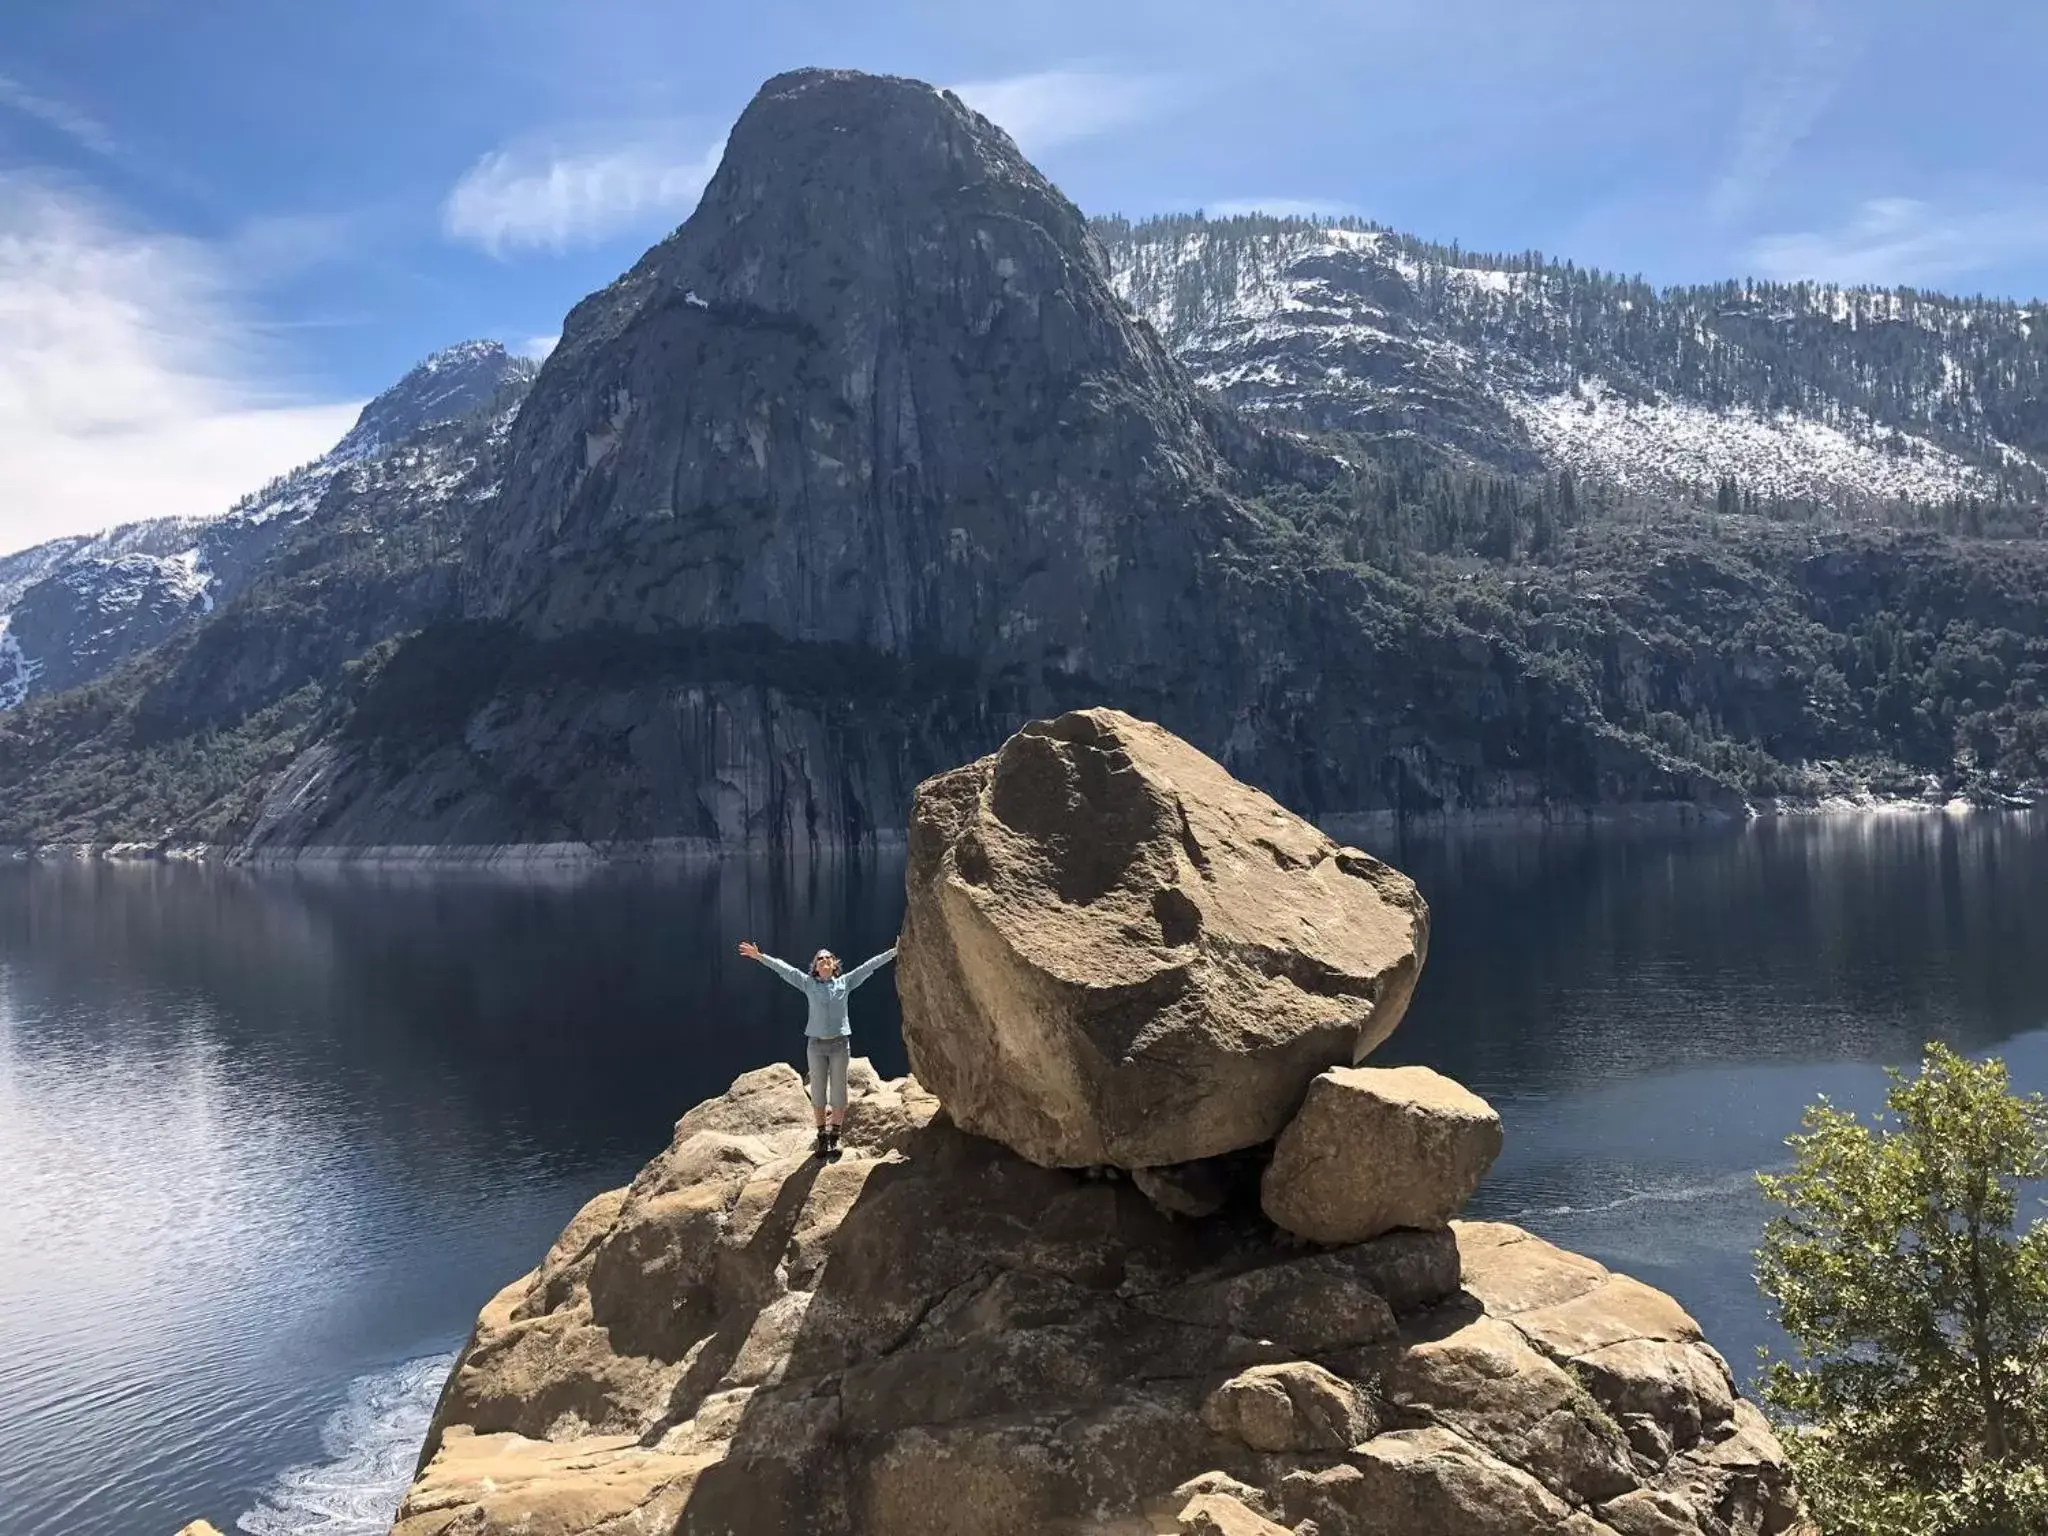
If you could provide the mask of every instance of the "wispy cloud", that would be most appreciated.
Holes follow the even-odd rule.
[[[1762,60],[1745,87],[1726,163],[1711,192],[1709,207],[1717,219],[1731,220],[1746,212],[1821,118],[1844,81],[1856,51],[1855,41],[1830,18],[1823,0],[1774,0],[1771,28],[1759,41]]]
[[[705,149],[683,150],[670,143],[649,140],[575,154],[536,148],[508,148],[487,153],[458,181],[443,205],[443,230],[450,238],[471,243],[498,257],[521,248],[560,251],[683,218],[693,209],[724,153],[722,141]]]
[[[1852,285],[1922,285],[1996,267],[2011,260],[2048,255],[2048,193],[2001,199],[1996,206],[1965,211],[1945,210],[1923,201],[1895,196],[1864,201],[1847,221],[1835,229],[1781,233],[1760,238],[1749,249],[1752,267],[1759,275],[1789,280],[1808,279]]]
[[[0,106],[30,118],[67,137],[94,154],[112,158],[119,153],[119,146],[112,134],[92,116],[62,101],[37,93],[10,76],[0,73]]]
[[[323,212],[257,215],[244,221],[221,243],[220,256],[238,272],[255,282],[291,277],[313,268],[359,257],[359,219],[351,214]]]
[[[1261,214],[1281,218],[1342,217],[1356,215],[1361,211],[1356,205],[1341,199],[1306,199],[1285,197],[1231,199],[1205,204],[1203,212],[1212,218],[1229,218],[1252,214]]]
[[[537,361],[543,360],[554,351],[560,340],[559,333],[526,337],[523,341],[512,344],[511,349],[519,355]]]
[[[1026,153],[1035,154],[1123,127],[1153,115],[1167,104],[1172,94],[1164,81],[1153,77],[1131,76],[1090,69],[1070,68],[955,84],[950,89],[968,105],[1006,130]]]
[[[261,384],[264,358],[217,253],[197,242],[127,230],[76,191],[22,174],[0,174],[0,416],[0,550],[146,516],[218,513],[269,477],[327,450],[349,426],[358,403],[308,403]]]

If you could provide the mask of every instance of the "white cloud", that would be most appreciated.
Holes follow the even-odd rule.
[[[0,551],[146,516],[216,514],[273,475],[325,452],[350,425],[359,403],[302,403],[260,387],[254,328],[242,321],[218,254],[199,243],[124,230],[77,194],[26,175],[0,173]]]
[[[1334,218],[1355,215],[1360,211],[1355,205],[1340,199],[1304,199],[1284,197],[1263,197],[1225,200],[1204,205],[1203,212],[1210,218],[1230,218],[1252,214],[1262,214],[1279,218]]]
[[[108,157],[118,155],[118,145],[109,131],[95,119],[61,101],[40,95],[9,76],[0,75],[0,106],[14,110],[64,135],[93,153]]]
[[[560,341],[559,333],[531,336],[513,344],[511,349],[518,355],[537,361],[543,360],[553,351]]]
[[[458,181],[443,205],[443,229],[450,238],[476,244],[496,257],[521,247],[561,251],[661,223],[674,224],[690,213],[715,170],[724,150],[722,142],[693,154],[654,141],[580,153],[512,147],[487,153]]]
[[[968,105],[1006,130],[1027,154],[1035,154],[1115,129],[1152,115],[1164,105],[1169,94],[1160,80],[1071,68],[953,85],[950,89]]]
[[[1808,279],[1851,285],[1923,285],[1992,267],[2011,259],[2048,254],[2048,197],[2038,195],[2002,200],[1994,209],[1946,212],[1924,201],[1896,196],[1865,201],[1844,225],[1832,230],[1783,233],[1760,238],[1749,249],[1752,268],[1762,276],[1789,280]]]
[[[1846,78],[1856,47],[1828,18],[1822,0],[1774,0],[1772,26],[1759,43],[1761,65],[1746,85],[1727,161],[1711,193],[1710,208],[1716,217],[1729,221],[1745,212],[1819,121]]]

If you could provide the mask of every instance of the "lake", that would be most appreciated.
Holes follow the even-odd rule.
[[[383,1530],[452,1354],[484,1299],[529,1266],[588,1195],[631,1177],[686,1108],[750,1067],[800,1050],[801,1004],[732,948],[743,937],[799,961],[822,943],[856,959],[891,943],[902,908],[900,864],[885,859],[795,872],[761,861],[688,869],[550,874],[256,872],[153,865],[0,866],[0,1527],[10,1536],[165,1536],[199,1514],[258,1536],[347,1536]],[[2048,1089],[2048,819],[1906,814],[1774,821],[1733,828],[1435,833],[1376,846],[1416,878],[1435,912],[1431,956],[1408,1021],[1374,1060],[1427,1062],[1464,1080],[1503,1113],[1508,1146],[1468,1214],[1512,1219],[1677,1294],[1742,1374],[1772,1331],[1749,1274],[1763,1214],[1751,1173],[1783,1163],[1783,1140],[1818,1093],[1865,1108],[1929,1038],[2005,1055],[2020,1087]],[[890,986],[856,995],[857,1045],[887,1074],[904,1070]]]

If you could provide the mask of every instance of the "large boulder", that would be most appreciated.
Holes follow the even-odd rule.
[[[1261,1181],[1261,1202],[1267,1214],[1283,1229],[1325,1243],[1357,1243],[1397,1228],[1424,1228],[1443,1224],[1459,1212],[1501,1150],[1504,1136],[1500,1119],[1485,1101],[1454,1081],[1424,1066],[1393,1068],[1334,1068],[1315,1079],[1301,1108],[1281,1136]]]
[[[996,1139],[1043,1166],[1171,1166],[1263,1143],[1280,1134],[1320,1071],[1361,1060],[1397,1026],[1426,953],[1427,910],[1411,881],[1375,858],[1335,842],[1164,729],[1110,709],[1089,709],[1025,727],[993,755],[919,786],[910,831],[907,912],[897,966],[905,1041],[914,1073],[962,1128]]]
[[[1131,1184],[1041,1167],[955,1127],[919,1085],[855,1070],[846,1155],[835,1163],[808,1157],[809,1113],[797,1073],[777,1065],[684,1116],[672,1145],[631,1184],[586,1204],[540,1264],[487,1305],[450,1378],[394,1536],[768,1536],[1147,1536],[1159,1532],[1352,1536],[1550,1532],[1572,1536],[1773,1536],[1798,1515],[1780,1448],[1683,1311],[1666,1296],[1507,1226],[1461,1224],[1308,1253],[1253,1214],[1192,1219],[1163,1215]]]

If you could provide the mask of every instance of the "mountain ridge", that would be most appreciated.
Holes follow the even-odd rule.
[[[1120,295],[1159,330],[1200,380],[1252,412],[1373,439],[1426,438],[1501,471],[1559,470],[1713,498],[1725,478],[1768,498],[1846,505],[1965,496],[2038,504],[2048,492],[2048,331],[2035,322],[2041,306],[1898,290],[1744,281],[1660,288],[1539,255],[1478,255],[1358,221],[1168,215],[1142,222],[1096,219]]]
[[[372,692],[358,717],[379,729],[337,741],[315,775],[293,777],[260,820],[263,846],[690,840],[715,847],[845,845],[897,824],[914,782],[1035,714],[1106,696],[1141,705],[1312,808],[1373,809],[1406,796],[1410,778],[1456,803],[1561,795],[1573,779],[1631,797],[1723,792],[1581,710],[1522,659],[1457,624],[1417,625],[1397,597],[1376,600],[1369,575],[1292,573],[1265,553],[1276,534],[1244,500],[1222,415],[1116,298],[1085,220],[985,118],[920,82],[812,70],[770,80],[741,117],[696,213],[622,279],[576,307],[512,427],[506,494],[483,508],[464,568],[463,623],[408,644],[385,675],[393,689],[435,684],[402,710]],[[1400,757],[1333,727],[1348,711],[1397,707],[1374,679],[1316,650],[1330,638],[1371,656],[1389,642],[1436,654],[1437,689]],[[1520,758],[1510,733],[1452,742],[1453,699],[1468,691],[1478,705],[1545,722],[1554,746],[1547,762]],[[448,682],[477,661],[466,693]]]
[[[345,470],[287,477],[241,511],[273,538],[243,591],[103,678],[0,719],[0,840],[208,842],[265,858],[394,847],[837,848],[891,833],[925,771],[980,754],[1023,719],[1106,702],[1158,719],[1306,815],[1575,814],[1596,805],[1741,815],[1756,798],[1875,794],[2004,799],[2048,779],[2047,544],[1977,539],[1978,502],[1855,510],[1745,488],[1584,483],[1497,428],[1513,416],[1436,344],[1453,329],[1428,294],[1466,282],[1347,259],[1319,277],[1386,318],[1382,378],[1347,396],[1302,363],[1364,311],[1328,305],[1275,330],[1273,390],[1234,401],[1197,388],[1183,352],[1242,339],[1126,308],[1131,264],[981,116],[922,83],[809,71],[772,80],[743,117],[696,216],[578,307],[529,388]],[[1161,265],[1151,300],[1198,308],[1215,274]],[[1312,384],[1341,417],[1319,424],[1298,396]],[[1502,441],[1531,460],[1520,474],[1498,462]],[[1990,526],[2031,527],[2013,503]]]
[[[494,341],[470,341],[437,351],[367,403],[348,433],[325,455],[276,478],[217,516],[144,520],[95,535],[55,540],[0,558],[0,712],[38,694],[56,692],[92,681],[130,657],[152,650],[176,631],[242,592],[288,531],[314,512],[337,479],[392,452],[421,431],[461,418],[531,380],[534,366]]]

